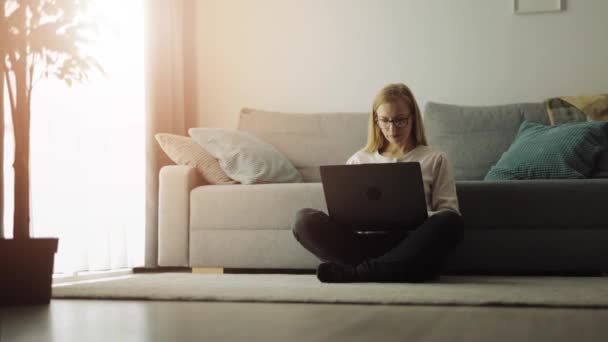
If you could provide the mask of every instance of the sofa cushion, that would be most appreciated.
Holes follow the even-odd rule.
[[[215,128],[190,128],[189,133],[194,140],[218,160],[220,165],[229,177],[243,184],[270,183],[301,182],[302,178],[300,174],[286,157],[274,147],[255,136],[246,132],[234,130]]]
[[[274,112],[244,108],[240,114],[238,129],[244,131],[249,132],[271,144],[284,154],[302,173],[305,182],[317,182],[321,180],[318,171],[319,165],[338,164],[344,164],[349,157],[357,151],[364,147],[367,137],[368,113],[288,113]]]
[[[191,191],[190,231],[210,229],[290,229],[294,218],[297,211],[303,208],[313,208],[327,212],[323,190],[321,183],[288,183],[281,184],[237,185],[233,186],[223,185],[209,185],[197,187]]]
[[[605,195],[608,191],[608,179],[595,179],[567,180],[557,179],[551,180],[494,181],[457,181],[456,185],[461,212],[467,229],[573,229],[578,228],[603,229],[608,221],[608,213],[605,209]],[[327,211],[323,190],[321,183],[291,183],[285,184],[241,185],[211,185],[199,186],[191,191],[190,226],[191,233],[202,230],[223,230],[290,229],[296,212],[302,208],[310,208]]]
[[[608,178],[608,171],[596,171],[591,174],[591,178]]]
[[[608,193],[608,179],[555,179],[549,180],[493,181],[460,181],[456,184],[460,207],[466,229],[562,229],[566,230],[579,229],[605,229],[608,221],[608,212],[605,208],[606,193]]]
[[[159,133],[154,136],[162,149],[172,161],[178,165],[187,165],[195,168],[208,184],[236,184],[237,182],[232,179],[224,172],[215,158],[189,137],[166,133]]]
[[[320,262],[318,258],[303,247],[294,237],[290,229],[274,230],[259,229],[255,230],[243,228],[236,230],[198,230],[190,232],[190,267],[216,267],[221,266],[225,268],[310,269],[315,269]]]
[[[445,152],[454,166],[455,179],[460,180],[480,180],[484,178],[491,166],[497,162],[503,152],[507,150],[514,138],[522,121],[527,120],[548,124],[548,117],[542,103],[528,103],[493,106],[464,106],[427,102],[424,113],[424,124],[429,144]]]
[[[594,178],[608,178],[608,150],[607,150],[600,153],[596,160],[595,167],[592,173],[591,177]]]
[[[513,143],[487,174],[485,180],[533,179],[564,178],[586,178],[590,176],[599,153],[607,147],[608,133],[608,123],[598,122],[585,122],[561,124],[556,126],[548,126],[524,120]]]

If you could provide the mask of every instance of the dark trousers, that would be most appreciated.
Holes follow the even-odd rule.
[[[462,239],[463,235],[463,222],[461,216],[451,211],[442,211],[430,217],[421,225],[413,230],[399,230],[387,233],[361,234],[339,224],[332,220],[328,215],[321,211],[307,208],[298,211],[292,228],[295,238],[309,251],[315,255],[321,260],[356,266],[358,273],[364,274],[366,279],[373,281],[423,281],[437,278],[448,256]]]

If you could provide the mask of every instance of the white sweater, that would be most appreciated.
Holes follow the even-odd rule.
[[[399,158],[386,157],[382,155],[377,151],[373,153],[359,151],[349,158],[346,164],[386,163],[397,162],[419,162],[421,167],[423,182],[428,214],[430,216],[441,210],[451,210],[460,214],[455,184],[452,167],[445,154],[427,146],[420,145]]]

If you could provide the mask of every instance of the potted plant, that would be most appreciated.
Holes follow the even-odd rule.
[[[95,69],[104,72],[97,62],[82,50],[88,41],[87,33],[93,32],[91,23],[83,22],[84,14],[88,8],[89,0],[0,0],[0,114],[4,114],[4,100],[9,100],[13,123],[15,142],[14,176],[15,176],[13,238],[5,239],[2,228],[0,232],[0,304],[42,304],[50,302],[54,255],[58,244],[58,238],[32,238],[30,232],[30,191],[29,187],[30,123],[32,89],[39,79],[53,77],[65,81],[69,87],[75,81],[83,81]],[[9,96],[4,97],[4,83]],[[0,153],[0,160],[3,159],[4,149]]]

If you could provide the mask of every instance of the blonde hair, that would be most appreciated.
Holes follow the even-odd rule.
[[[378,151],[389,145],[376,121],[377,115],[376,110],[383,104],[393,104],[401,102],[410,108],[411,113],[414,118],[412,132],[414,135],[414,147],[421,145],[427,145],[425,133],[420,110],[416,100],[412,92],[405,84],[399,83],[386,85],[376,96],[373,103],[371,114],[369,120],[367,145],[361,150],[372,153]]]

